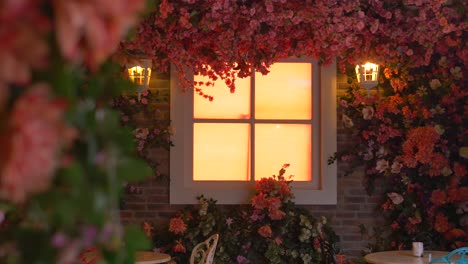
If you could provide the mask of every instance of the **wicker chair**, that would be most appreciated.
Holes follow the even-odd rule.
[[[445,256],[444,257],[435,259],[430,262],[430,264],[441,263],[453,263],[451,260],[452,256],[457,255],[461,255],[459,260],[456,261],[455,264],[468,264],[468,259],[466,259],[466,255],[468,254],[468,247],[464,247],[456,249],[455,249]]]
[[[192,251],[190,259],[190,264],[212,264],[214,258],[215,252],[219,237],[219,234],[214,234],[204,241],[196,245]]]

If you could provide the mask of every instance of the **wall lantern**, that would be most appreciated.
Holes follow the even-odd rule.
[[[378,85],[379,69],[379,65],[369,62],[368,62],[364,64],[359,64],[355,67],[358,82],[367,90],[368,97],[370,93],[370,89]]]
[[[134,83],[137,84],[138,94],[138,100],[140,100],[141,94],[144,90],[148,89],[150,81],[151,76],[151,72],[152,62],[150,59],[141,59],[139,60],[135,60],[135,62],[127,64],[126,66],[130,80]]]

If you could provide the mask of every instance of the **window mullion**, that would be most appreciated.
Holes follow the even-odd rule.
[[[250,114],[250,130],[251,134],[250,136],[251,140],[250,145],[251,150],[250,153],[250,169],[251,167],[250,176],[251,174],[250,180],[251,182],[255,182],[256,178],[255,171],[255,117],[255,70],[252,70],[250,81],[250,88],[251,86],[250,93]]]

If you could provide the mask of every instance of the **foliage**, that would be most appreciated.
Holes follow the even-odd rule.
[[[132,128],[134,139],[137,143],[137,151],[138,155],[151,165],[155,173],[156,179],[168,179],[159,172],[158,168],[159,164],[152,156],[152,150],[160,148],[168,150],[173,144],[170,138],[171,134],[170,121],[161,117],[162,113],[157,104],[163,103],[168,104],[168,99],[162,95],[156,90],[146,89],[139,95],[132,93],[123,94],[113,99],[112,105],[116,109],[120,111],[120,118],[121,124],[125,127]],[[151,116],[151,121],[143,120]]]
[[[334,254],[338,251],[335,244],[339,239],[328,224],[324,217],[318,220],[311,216],[309,211],[295,206],[291,199],[292,195],[288,182],[284,176],[286,165],[279,172],[278,176],[264,178],[256,182],[256,191],[250,205],[233,206],[222,209],[216,205],[216,201],[202,196],[198,197],[199,203],[198,207],[188,207],[180,212],[170,220],[168,227],[152,232],[154,242],[158,250],[167,251],[180,263],[187,263],[192,249],[198,243],[205,240],[208,236],[214,233],[220,233],[220,238],[215,257],[215,263],[318,263],[322,260],[319,238],[326,240],[333,246]]]
[[[393,64],[385,66],[378,88],[383,91],[368,97],[363,96],[357,85],[352,82],[346,95],[341,99],[340,106],[344,126],[352,131],[357,144],[352,148],[344,150],[337,155],[340,160],[364,167],[366,188],[370,193],[374,190],[377,183],[381,182],[384,191],[380,208],[390,228],[388,239],[392,248],[408,247],[412,240],[423,240],[429,248],[448,249],[460,247],[468,244],[468,213],[467,144],[466,125],[468,121],[468,93],[465,80],[466,68],[466,50],[466,31],[461,34],[448,34],[434,46],[434,53],[430,58],[428,65],[419,67],[409,64]]]
[[[121,128],[118,113],[105,103],[132,86],[120,77],[122,69],[108,60],[109,55],[116,50],[121,37],[136,20],[138,11],[144,7],[144,1],[52,1],[33,0],[29,1],[2,1],[0,16],[2,23],[0,34],[2,49],[0,55],[0,263],[77,263],[80,252],[93,244],[103,263],[133,263],[134,250],[148,246],[148,241],[139,229],[131,226],[123,227],[120,222],[118,207],[118,198],[123,182],[143,179],[151,174],[151,168],[135,155],[135,147],[130,130]]]
[[[254,70],[267,74],[269,65],[284,57],[316,57],[326,64],[336,55],[344,56],[343,63],[371,58],[387,66],[389,75],[382,82],[391,95],[380,104],[352,93],[350,99],[364,103],[349,106],[347,116],[356,124],[361,123],[352,116],[362,113],[363,107],[373,107],[377,118],[365,119],[362,123],[390,138],[380,141],[375,134],[360,135],[364,146],[369,148],[373,157],[367,161],[369,179],[385,174],[388,184],[385,213],[393,225],[396,245],[407,242],[409,237],[425,229],[435,234],[434,240],[442,246],[454,241],[467,232],[456,227],[466,227],[466,191],[466,133],[460,133],[466,123],[466,86],[463,80],[468,58],[466,48],[466,1],[456,0],[313,1],[257,0],[248,1],[200,0],[169,1],[160,0],[135,32],[135,40],[122,43],[120,55],[128,53],[142,53],[156,61],[160,70],[167,70],[170,62],[174,65],[184,87],[192,87],[192,83],[184,77],[187,70],[225,80],[233,92],[235,78],[247,77]],[[5,1],[1,2],[0,101],[0,241],[1,262],[65,263],[74,260],[80,250],[94,243],[109,263],[131,262],[131,251],[142,244],[137,231],[131,229],[122,235],[116,203],[117,191],[123,181],[138,180],[151,173],[150,169],[133,155],[134,146],[130,131],[118,128],[119,116],[105,104],[128,84],[119,78],[119,70],[106,61],[122,36],[136,20],[135,14],[144,7],[143,1],[115,0],[111,1],[70,0],[66,1],[29,0],[25,1]],[[288,219],[290,210],[287,206],[278,210],[287,214],[283,220],[262,219],[276,233],[275,224]],[[269,244],[257,245],[272,252],[288,244],[275,245],[268,237]],[[402,173],[392,173],[384,161],[395,165]],[[376,156],[379,145],[384,145],[382,156]],[[126,240],[127,252],[121,250],[121,240]],[[421,137],[429,143],[420,149]],[[368,152],[355,152],[364,158]],[[398,146],[407,146],[404,154]],[[199,94],[209,97],[196,87]],[[366,108],[367,116],[371,113],[371,108]]]

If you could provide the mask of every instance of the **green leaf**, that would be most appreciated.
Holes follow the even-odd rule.
[[[117,175],[120,180],[136,181],[145,179],[151,176],[153,172],[151,168],[147,163],[142,160],[134,158],[126,158],[119,161],[117,167]]]
[[[131,225],[126,228],[124,237],[124,241],[128,242],[132,242],[131,243],[127,243],[127,249],[132,252],[144,250],[147,250],[151,248],[151,244],[150,241],[144,234],[140,227],[133,225]]]

